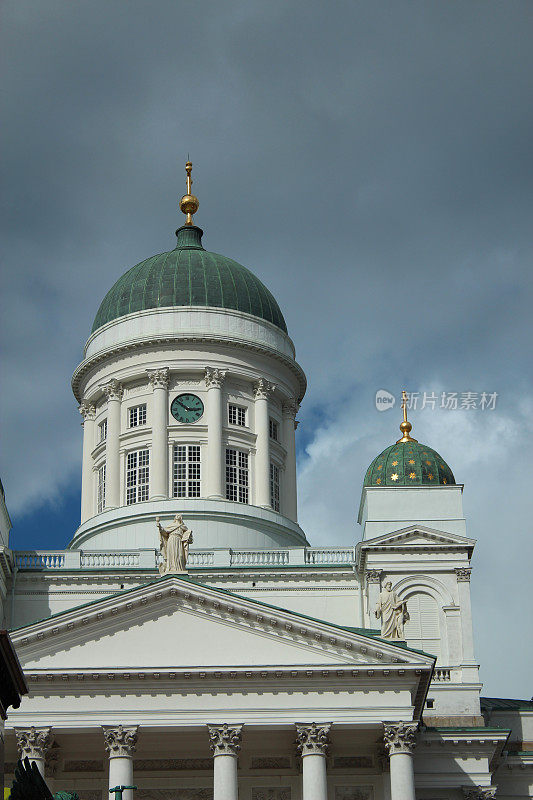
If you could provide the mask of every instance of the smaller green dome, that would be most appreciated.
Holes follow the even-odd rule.
[[[363,486],[377,487],[382,486],[421,486],[452,485],[456,484],[454,476],[449,466],[435,450],[413,439],[406,441],[400,441],[388,447],[373,460],[366,473]]]

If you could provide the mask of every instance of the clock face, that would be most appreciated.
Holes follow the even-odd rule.
[[[202,400],[196,395],[188,393],[183,393],[174,398],[171,405],[171,412],[173,416],[178,422],[185,423],[194,423],[202,417],[204,410],[204,406]]]

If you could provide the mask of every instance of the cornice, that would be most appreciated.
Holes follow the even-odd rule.
[[[301,367],[295,360],[268,346],[246,340],[223,336],[182,335],[177,334],[172,336],[154,336],[147,338],[136,339],[101,351],[80,363],[74,372],[71,384],[74,395],[79,403],[82,399],[79,389],[82,378],[91,370],[99,364],[109,358],[123,354],[161,345],[181,343],[222,344],[259,353],[271,357],[289,369],[297,379],[300,388],[298,402],[303,398],[307,387],[306,377]]]

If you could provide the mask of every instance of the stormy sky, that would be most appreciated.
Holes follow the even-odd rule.
[[[1,473],[13,524],[12,547],[65,547],[78,524],[81,447],[80,419],[69,384],[102,297],[124,270],[150,255],[174,248],[174,230],[181,222],[177,202],[184,190],[184,161],[190,152],[205,246],[249,266],[278,298],[309,383],[298,430],[300,522],[312,544],[351,544],[361,536],[356,517],[364,471],[375,455],[398,438],[399,410],[376,411],[376,390],[421,392],[418,408],[411,413],[415,437],[439,451],[463,484],[469,535],[477,539],[472,585],[476,648],[486,695],[530,697],[532,540],[533,408],[531,377],[533,230],[533,4],[529,1],[349,2],[191,2],[142,0],[5,0],[1,14],[3,164],[2,187],[2,432]],[[478,393],[476,408],[440,409],[441,393]],[[480,408],[481,392],[497,394],[495,408]],[[424,392],[437,394],[436,408],[421,408]]]

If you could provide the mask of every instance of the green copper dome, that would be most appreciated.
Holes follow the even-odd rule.
[[[286,333],[287,327],[279,306],[273,296],[260,280],[247,269],[231,259],[205,250],[201,244],[202,230],[195,226],[184,226],[177,231],[177,246],[174,250],[153,256],[133,267],[118,280],[106,295],[99,308],[92,329],[92,333],[109,322],[134,312],[157,308],[166,308],[178,306],[201,307],[211,307],[241,311],[272,323]]]
[[[431,448],[412,439],[401,441],[387,448],[373,460],[366,473],[363,486],[422,486],[449,485],[455,484],[455,478],[450,468],[438,453]]]

